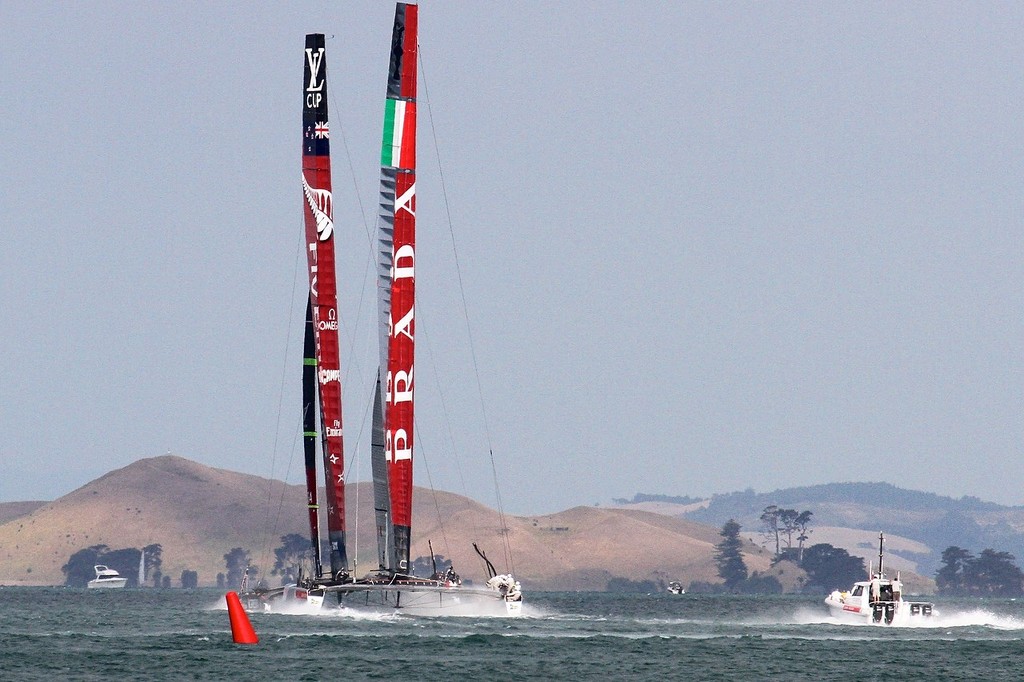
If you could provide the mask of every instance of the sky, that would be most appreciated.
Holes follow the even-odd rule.
[[[421,2],[417,251],[417,482],[496,505],[495,477],[506,512],[544,514],[642,492],[695,496],[842,481],[886,481],[905,488],[1024,505],[1023,420],[1024,206],[1024,5],[1013,3]],[[304,288],[300,169],[302,48],[307,31],[327,34],[349,481],[368,479],[368,408],[376,362],[371,256],[386,72],[394,5],[388,2],[11,2],[0,3],[0,467],[0,501],[54,499],[117,467],[169,452],[216,467],[301,482],[299,357]]]

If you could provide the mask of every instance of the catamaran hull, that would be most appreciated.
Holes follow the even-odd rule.
[[[256,599],[243,599],[246,610],[289,613],[316,613],[326,609],[343,608],[378,613],[406,613],[412,615],[466,615],[489,616],[522,616],[522,599],[508,599],[489,589],[453,586],[397,586],[366,584],[347,584],[308,589],[296,589],[291,586],[267,592]]]
[[[429,614],[517,616],[522,614],[522,601],[507,600],[490,590],[460,587],[416,588],[401,588],[370,586],[358,586],[352,589],[328,590],[337,594],[339,605],[343,607],[388,612],[403,612],[413,614]]]

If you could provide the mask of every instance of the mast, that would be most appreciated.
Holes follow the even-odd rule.
[[[317,368],[315,346],[315,337],[311,302],[307,299],[304,341],[302,380],[303,419],[303,441],[307,494],[307,503],[313,559],[314,577],[320,577],[322,573],[322,562],[320,548],[320,534],[319,530],[316,455],[316,445],[318,437],[317,424],[316,382]]]
[[[381,349],[381,369],[386,373],[382,401],[384,456],[389,487],[394,559],[393,570],[404,572],[409,570],[410,533],[413,481],[413,393],[415,266],[415,160],[417,36],[417,5],[397,3],[387,86],[381,160],[378,279]]]
[[[331,574],[336,578],[347,572],[348,563],[345,542],[344,470],[340,364],[334,244],[334,231],[330,160],[325,48],[323,34],[306,34],[304,61],[302,175],[311,310],[313,323],[324,464]]]
[[[883,557],[884,537],[884,533],[880,532],[879,535],[879,550],[878,573],[878,577],[881,578],[883,577]]]

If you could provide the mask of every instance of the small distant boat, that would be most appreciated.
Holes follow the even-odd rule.
[[[676,581],[671,581],[668,585],[668,591],[672,594],[676,595],[680,595],[685,594],[685,590],[680,582]]]
[[[870,580],[856,582],[850,590],[846,591],[835,590],[825,598],[825,602],[832,616],[846,622],[891,625],[911,625],[931,616],[933,612],[933,604],[929,602],[916,602],[903,600],[902,585],[898,571],[895,579],[886,578],[883,569],[884,533],[879,533],[879,559],[877,572],[872,573]]]
[[[96,574],[95,578],[87,583],[88,589],[100,589],[105,588],[109,589],[118,588],[124,588],[127,582],[127,578],[122,577],[119,572],[104,565],[95,565],[94,568]]]

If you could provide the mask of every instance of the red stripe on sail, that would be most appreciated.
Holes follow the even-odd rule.
[[[403,98],[415,99],[417,90],[416,74],[417,64],[418,5],[405,5],[405,31],[403,41],[403,52],[401,80],[401,94]]]

